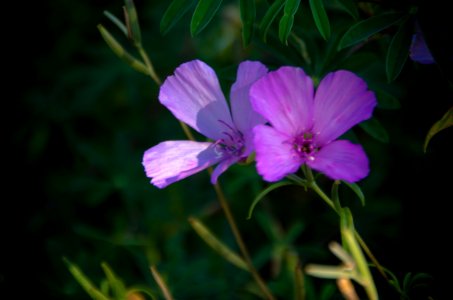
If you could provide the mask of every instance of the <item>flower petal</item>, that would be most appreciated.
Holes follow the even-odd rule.
[[[222,159],[215,150],[212,143],[205,142],[183,141],[165,141],[147,150],[144,155],[142,164],[145,168],[146,173],[148,177],[152,178],[151,183],[160,188],[164,188],[170,184],[180,180],[200,171],[216,163]]]
[[[248,155],[253,149],[253,134],[252,130],[255,125],[265,123],[265,119],[252,108],[249,94],[251,85],[257,80],[267,74],[267,69],[261,62],[245,61],[240,64],[238,69],[236,82],[232,85],[230,95],[232,115],[236,127],[244,136],[246,144],[246,151],[245,155]]]
[[[409,55],[412,60],[422,64],[431,64],[435,63],[434,59],[430,51],[420,30],[418,29],[414,35],[413,34],[412,42],[410,46]]]
[[[176,70],[174,75],[167,78],[161,87],[159,97],[161,103],[165,106],[180,120],[206,136],[214,140],[220,139],[226,126],[219,122],[220,120],[232,127],[233,124],[226,100],[222,92],[215,72],[206,64],[198,60],[194,60],[180,65]]]
[[[315,159],[311,161],[307,161],[307,164],[312,168],[323,173],[332,179],[337,180],[344,180],[350,182],[355,182],[360,180],[367,176],[369,172],[369,164],[368,159],[362,147],[345,140],[337,140],[321,148],[321,150],[315,155]]]
[[[254,139],[256,155],[256,165],[258,172],[265,180],[270,182],[277,181],[289,174],[295,173],[303,162],[300,156],[295,152],[291,142],[290,144],[291,137],[288,136],[267,125],[257,125],[254,129]]]
[[[220,162],[211,175],[211,182],[212,184],[216,184],[219,176],[224,172],[232,165],[240,160],[240,158],[238,157],[231,157],[229,158],[224,160]]]
[[[325,145],[339,137],[342,134],[358,123],[371,117],[373,110],[377,103],[374,93],[368,90],[366,82],[351,72],[343,70],[335,72],[329,73],[321,82],[316,92],[314,103],[314,119],[315,117],[313,132],[316,136],[315,139],[318,145]]]
[[[313,104],[313,84],[311,78],[305,74],[301,68],[291,67],[282,67],[276,71],[269,73],[252,85],[250,93],[253,108],[272,124],[275,129],[288,135],[295,136],[306,130],[311,129],[313,122],[313,116],[312,112]]]

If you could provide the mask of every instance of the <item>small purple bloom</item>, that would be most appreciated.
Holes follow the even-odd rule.
[[[143,162],[147,176],[152,178],[151,183],[158,187],[162,188],[218,163],[211,177],[211,183],[216,183],[218,177],[231,165],[247,157],[253,150],[253,127],[258,124],[262,124],[266,121],[252,109],[249,97],[249,89],[252,84],[267,73],[267,68],[261,63],[248,61],[241,63],[238,69],[237,78],[230,91],[231,107],[231,113],[222,91],[216,74],[208,65],[201,61],[195,60],[180,65],[176,70],[174,75],[167,78],[161,87],[159,97],[160,102],[170,110],[176,118],[190,126],[214,142],[178,141],[169,141],[163,142],[151,148],[144,153]]]
[[[416,25],[416,29],[414,35],[413,35],[409,54],[411,59],[416,62],[423,64],[431,64],[435,63],[434,59],[426,43],[422,33],[418,25]]]
[[[301,68],[291,67],[284,67],[269,73],[251,86],[250,95],[253,108],[273,125],[257,125],[254,130],[254,139],[258,172],[267,181],[277,181],[288,175],[296,172],[301,165],[305,164],[333,179],[354,182],[366,177],[369,172],[369,163],[366,155],[362,147],[345,140],[335,140],[341,135],[358,123],[371,117],[376,101],[374,94],[367,89],[367,84],[353,73],[343,70],[330,73],[321,81],[315,93],[312,80]]]

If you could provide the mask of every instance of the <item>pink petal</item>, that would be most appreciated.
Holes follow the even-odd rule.
[[[253,135],[252,128],[258,124],[264,124],[265,120],[262,116],[252,109],[249,94],[251,85],[257,80],[266,74],[268,70],[263,64],[259,62],[245,61],[240,64],[238,69],[236,82],[232,86],[230,94],[231,106],[233,120],[236,126],[236,128],[240,130],[244,136],[246,144],[246,151],[245,155],[248,155],[253,149]]]
[[[263,125],[257,125],[254,129],[254,139],[256,155],[256,165],[258,172],[265,180],[270,182],[277,181],[289,174],[295,173],[303,162],[300,156],[294,151],[293,144],[290,142],[292,138],[280,132],[269,126]]]
[[[144,155],[142,164],[145,168],[146,173],[148,177],[152,178],[151,183],[160,188],[164,188],[170,184],[180,180],[200,171],[216,163],[222,159],[215,150],[212,143],[205,142],[183,141],[165,141],[147,150]]]
[[[198,60],[194,60],[180,65],[176,70],[174,75],[167,78],[161,87],[159,97],[161,103],[165,106],[180,120],[204,135],[214,140],[222,138],[222,133],[227,127],[218,121],[220,120],[233,127],[232,119],[224,96],[222,92],[215,72],[206,64]]]
[[[355,182],[360,180],[367,176],[369,172],[369,164],[368,159],[362,147],[345,140],[337,140],[321,148],[321,150],[315,155],[315,159],[311,161],[307,161],[307,164],[312,168],[323,173],[332,179],[337,180],[344,180],[350,182]]]
[[[306,130],[311,129],[313,122],[312,118],[313,98],[313,84],[311,78],[305,74],[301,68],[291,67],[282,67],[276,71],[269,73],[252,85],[250,93],[253,108],[272,124],[274,128],[291,136],[295,136]]]
[[[373,110],[377,103],[374,93],[368,90],[366,82],[351,72],[342,70],[330,73],[322,80],[317,89],[314,102],[314,119],[315,117],[313,132],[316,136],[316,142],[320,145],[326,144],[334,140],[358,123],[371,117]]]
[[[238,157],[231,157],[229,158],[224,160],[220,162],[211,175],[211,182],[212,184],[216,184],[219,176],[229,168],[230,166],[239,161],[240,158]]]

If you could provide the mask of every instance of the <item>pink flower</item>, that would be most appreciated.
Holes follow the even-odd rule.
[[[246,61],[240,64],[238,69],[237,78],[230,91],[231,107],[231,113],[221,89],[215,72],[206,64],[198,60],[194,60],[180,65],[176,70],[174,75],[167,78],[161,87],[159,97],[160,102],[170,110],[174,116],[214,142],[178,141],[169,141],[163,142],[151,148],[144,153],[143,162],[147,176],[152,178],[151,183],[158,187],[162,188],[218,163],[211,177],[211,183],[216,183],[218,177],[231,165],[247,157],[253,150],[253,127],[258,124],[262,124],[266,121],[250,107],[249,93],[250,85],[267,73],[267,68],[259,62]]]
[[[301,68],[291,67],[284,67],[269,73],[252,85],[250,95],[253,108],[270,122],[271,126],[259,125],[254,128],[254,139],[258,172],[267,181],[277,181],[288,175],[296,172],[302,164],[306,164],[313,169],[321,172],[333,179],[354,182],[366,177],[369,172],[369,163],[366,155],[362,147],[345,140],[335,140],[341,135],[358,123],[371,117],[376,101],[374,94],[367,89],[367,84],[353,73],[343,70],[330,73],[321,81],[315,93],[312,80]]]

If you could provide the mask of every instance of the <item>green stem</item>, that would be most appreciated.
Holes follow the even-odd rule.
[[[146,52],[141,45],[136,45],[138,51],[144,61],[147,68],[150,76],[155,83],[159,86],[160,86],[162,82],[161,80],[155,71],[151,61],[148,56]]]

